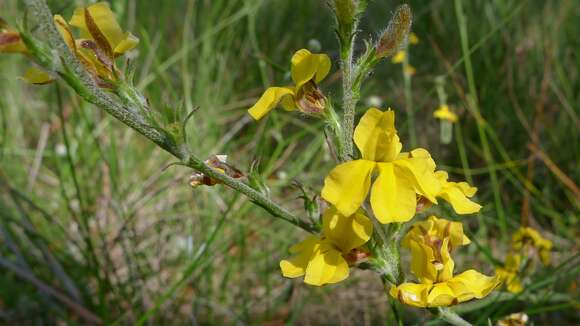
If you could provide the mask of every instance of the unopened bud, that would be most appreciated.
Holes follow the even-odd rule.
[[[355,0],[333,0],[335,14],[339,25],[345,25],[352,24],[354,20],[355,16],[356,9]]]
[[[376,56],[380,58],[390,56],[398,52],[404,44],[408,34],[409,34],[412,23],[412,14],[411,9],[408,5],[404,4],[397,8],[386,29],[382,34],[376,46]]]

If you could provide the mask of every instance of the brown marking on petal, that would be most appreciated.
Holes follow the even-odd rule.
[[[73,35],[68,25],[57,19],[53,19],[55,23],[62,27],[62,29],[66,32],[67,36],[68,37],[64,37],[64,39],[66,43],[73,52],[74,53],[76,53],[77,49],[76,48],[76,43]],[[67,41],[69,40],[73,41],[71,42]]]
[[[326,98],[314,82],[311,80],[303,86],[300,92],[297,96],[296,104],[300,111],[306,114],[311,115],[319,115],[323,113],[325,109],[326,103]]]
[[[110,72],[112,72],[114,68],[114,63],[111,59],[98,45],[95,41],[91,40],[83,39],[85,40],[81,40],[79,44],[83,48],[91,50],[94,54],[98,61],[104,65]]]
[[[370,253],[359,248],[355,248],[343,256],[347,262],[350,266],[357,265],[368,260],[368,257],[370,257]]]
[[[85,23],[89,32],[98,45],[99,49],[100,47],[108,57],[110,62],[114,58],[113,54],[113,50],[110,45],[108,41],[99,28],[92,17],[87,7],[84,11],[85,15]]]

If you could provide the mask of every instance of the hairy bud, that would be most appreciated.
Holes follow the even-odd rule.
[[[382,34],[376,46],[376,57],[382,58],[390,56],[398,52],[399,50],[404,44],[408,34],[409,34],[412,23],[412,14],[411,9],[408,5],[404,4],[397,8],[386,29]]]

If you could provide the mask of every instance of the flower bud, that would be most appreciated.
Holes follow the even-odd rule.
[[[409,33],[412,22],[412,14],[411,9],[408,5],[404,4],[397,8],[386,29],[382,34],[376,46],[376,56],[379,58],[390,56],[398,52],[404,44]]]

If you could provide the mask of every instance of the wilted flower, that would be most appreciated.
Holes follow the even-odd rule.
[[[234,167],[226,163],[227,159],[227,155],[214,155],[204,162],[206,164],[214,169],[235,179],[243,177],[244,175],[243,173]],[[216,179],[210,177],[202,173],[196,172],[190,176],[190,184],[193,188],[201,185],[212,186],[220,183],[220,181]]]

